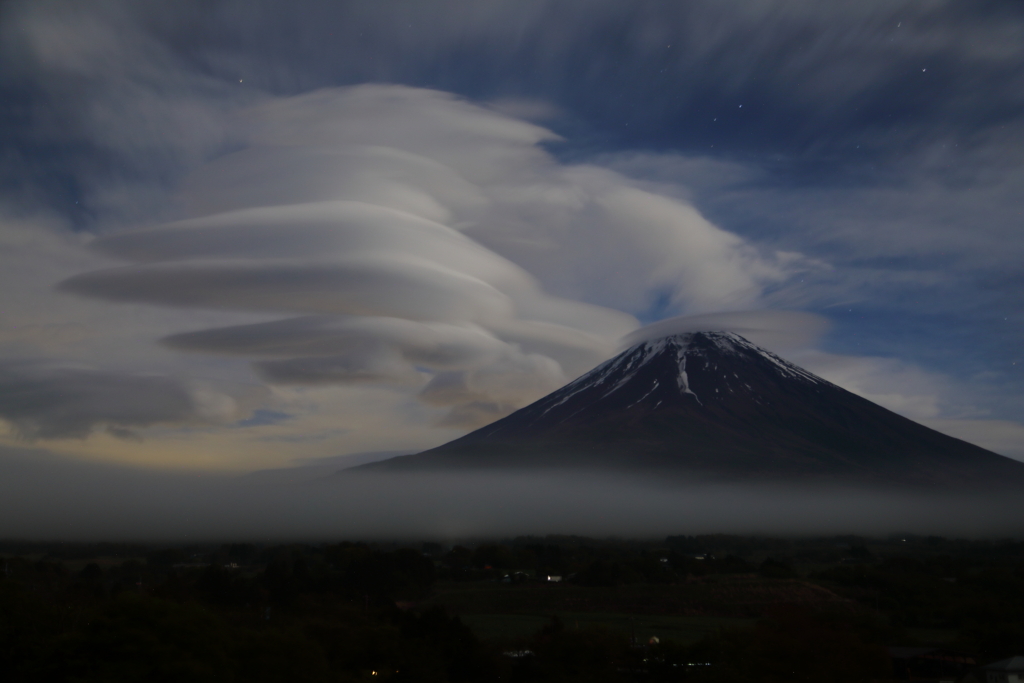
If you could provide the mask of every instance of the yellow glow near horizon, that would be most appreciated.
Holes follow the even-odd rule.
[[[431,427],[443,412],[416,404],[406,407],[405,413],[413,413],[398,434],[394,428],[393,416],[401,410],[402,395],[385,389],[362,387],[329,387],[302,391],[286,409],[290,414],[295,407],[295,417],[278,423],[243,427],[228,425],[210,425],[187,428],[155,427],[137,430],[141,440],[118,438],[100,429],[83,438],[24,440],[9,429],[0,436],[0,446],[46,450],[59,456],[88,461],[147,468],[209,472],[240,472],[289,467],[322,458],[369,451],[426,449],[459,436],[461,432]]]

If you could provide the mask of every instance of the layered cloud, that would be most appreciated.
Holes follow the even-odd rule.
[[[949,2],[766,3],[452,2],[373,7],[343,2],[293,9],[226,0],[202,6],[15,2],[0,5],[0,92],[5,103],[0,174],[5,203],[63,213],[34,216],[17,230],[0,221],[0,357],[112,375],[183,378],[271,385],[272,408],[296,417],[275,427],[244,420],[231,439],[323,440],[344,430],[336,450],[415,447],[456,435],[427,425],[473,426],[510,410],[613,353],[621,335],[644,323],[682,314],[694,325],[729,328],[784,353],[812,342],[822,321],[792,313],[736,314],[763,307],[815,310],[834,323],[823,353],[805,362],[847,387],[916,418],[970,417],[974,436],[1005,444],[1020,432],[980,416],[1014,419],[1020,413],[1021,207],[1021,12],[1010,2],[972,8]],[[364,82],[417,84],[431,89],[380,85],[315,89]],[[80,248],[86,233],[104,235],[89,253]],[[408,438],[390,441],[399,422]]]
[[[559,164],[540,145],[557,137],[542,128],[440,92],[397,86],[359,86],[276,100],[250,109],[241,117],[250,139],[248,146],[199,169],[183,186],[181,203],[197,215],[155,227],[104,236],[92,243],[96,251],[131,264],[87,272],[62,281],[61,291],[112,301],[285,316],[272,321],[178,333],[163,340],[170,349],[250,358],[257,375],[271,384],[318,385],[369,383],[414,389],[425,404],[451,408],[439,425],[466,428],[479,426],[527,404],[589,369],[615,351],[619,338],[638,325],[634,316],[659,299],[679,312],[729,308],[756,303],[766,286],[784,279],[789,258],[760,251],[708,222],[688,204],[638,188],[625,177],[600,168]]]
[[[161,424],[223,422],[237,415],[237,404],[231,397],[166,376],[104,371],[86,368],[41,366],[25,363],[8,363],[0,365],[0,417],[11,425],[18,436],[29,440],[79,438],[87,437],[98,427],[105,427],[109,434],[122,438],[135,438],[133,429]]]

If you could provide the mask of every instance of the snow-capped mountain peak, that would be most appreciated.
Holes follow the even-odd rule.
[[[544,414],[562,405],[585,391],[599,391],[606,400],[645,376],[650,390],[647,395],[651,395],[661,386],[675,386],[679,394],[690,396],[699,406],[704,404],[692,385],[690,373],[697,369],[703,374],[714,375],[720,380],[714,388],[719,396],[744,390],[753,391],[750,381],[743,381],[740,371],[742,367],[757,368],[759,374],[777,374],[780,379],[790,379],[813,384],[829,384],[824,380],[731,332],[689,332],[640,342],[594,369],[542,400]],[[666,372],[668,365],[674,365],[670,383]],[[639,404],[642,398],[630,404]]]
[[[830,481],[955,485],[1015,482],[1024,486],[1024,465],[924,427],[834,385],[731,332],[708,331],[684,333],[640,342],[551,394],[491,424],[433,450],[380,464],[380,468],[453,467],[544,467],[573,468],[610,467],[617,470],[682,473],[728,480],[755,478],[778,480],[817,478]]]

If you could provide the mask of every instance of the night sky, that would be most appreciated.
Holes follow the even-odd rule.
[[[53,475],[85,466],[236,473],[431,448],[520,408],[611,357],[639,327],[674,317],[679,328],[731,329],[859,395],[941,431],[1024,461],[1024,5],[1018,2],[645,2],[477,1],[460,2],[5,2],[0,12],[0,446],[10,471],[44,461]]]

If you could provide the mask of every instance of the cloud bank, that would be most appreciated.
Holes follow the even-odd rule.
[[[237,418],[239,407],[234,397],[194,382],[157,374],[117,372],[78,367],[56,367],[26,362],[7,362],[0,365],[0,417],[12,426],[16,435],[26,440],[84,438],[100,426],[117,438],[138,439],[133,429],[163,424],[209,424],[224,423]]]
[[[917,533],[961,537],[1014,536],[1023,532],[1020,496],[934,495],[823,487],[788,487],[668,483],[639,478],[576,473],[463,475],[410,475],[325,474],[323,467],[260,471],[243,476],[204,476],[68,461],[42,451],[0,451],[0,536],[11,539],[56,540],[280,541],[358,539],[415,539],[448,540],[554,534],[658,538],[674,534],[727,533],[784,535]]]
[[[98,253],[132,264],[87,272],[62,281],[61,291],[109,301],[287,316],[266,322],[183,332],[164,338],[166,348],[249,358],[258,377],[275,385],[323,385],[372,382],[416,389],[423,403],[450,409],[438,424],[466,429],[488,423],[552,391],[610,356],[620,337],[638,325],[632,314],[663,298],[679,312],[742,307],[756,303],[766,286],[786,279],[787,260],[756,248],[706,221],[691,205],[635,187],[626,177],[597,167],[560,164],[541,145],[558,137],[543,128],[441,92],[400,86],[364,85],[274,100],[249,108],[241,117],[248,145],[199,169],[183,184],[181,202],[194,216],[153,227],[103,236],[92,242]]]
[[[130,427],[148,426],[156,423],[182,421],[197,414],[197,407],[189,393],[179,382],[165,377],[151,377],[76,369],[55,369],[42,371],[9,365],[0,367],[0,417],[12,424],[19,435],[25,438],[53,438],[86,437],[97,424],[105,424],[114,434],[127,435]]]
[[[820,332],[811,321],[703,320],[729,326],[854,390],[917,419],[929,419],[1020,452],[1020,325],[1021,102],[1023,16],[1017,3],[891,2],[806,3],[441,1],[428,6],[331,3],[303,7],[224,1],[195,4],[13,2],[0,4],[0,147],[0,290],[0,358],[130,377],[199,378],[224,396],[230,384],[264,389],[262,409],[294,416],[273,426],[241,409],[231,430],[197,436],[191,417],[130,428],[148,438],[144,458],[179,424],[178,452],[253,453],[260,444],[324,444],[320,456],[353,449],[428,447],[519,406],[613,353],[622,334],[661,318],[772,308],[815,311],[833,324],[820,341],[829,354],[787,355]],[[79,248],[86,233],[104,235],[90,254]],[[37,230],[9,230],[11,213]],[[78,273],[59,294],[51,285]],[[83,422],[104,428],[83,406]]]

